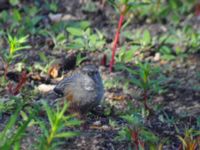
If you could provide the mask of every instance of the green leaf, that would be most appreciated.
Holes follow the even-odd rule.
[[[186,147],[187,147],[187,142],[186,144],[185,138],[184,140],[181,136],[177,135],[178,139],[181,141],[183,146]]]
[[[71,43],[67,45],[66,48],[69,49],[83,49],[85,47],[81,44],[73,43]]]
[[[69,105],[65,102],[63,107],[59,114],[59,118],[63,118],[62,117],[66,111]]]
[[[65,126],[71,127],[70,126],[80,125],[81,123],[81,121],[74,119],[72,120],[68,120],[65,122]]]
[[[18,5],[20,1],[18,0],[9,0],[9,3],[13,6]]]
[[[167,54],[171,54],[172,52],[172,48],[171,48],[168,46],[162,46],[159,50],[161,53],[166,55]]]
[[[150,5],[150,3],[144,2],[128,2],[128,10],[132,10],[133,11],[138,8],[140,7],[144,7],[145,6]]]
[[[130,82],[133,84],[134,84],[139,87],[142,88],[143,88],[143,84],[141,83],[139,79],[131,78]]]
[[[43,101],[42,104],[43,102],[43,106],[47,114],[51,127],[52,129],[54,125],[55,115],[50,108],[47,103]]]
[[[18,42],[17,43],[21,44],[26,42],[29,36],[30,35],[26,35],[26,36],[21,37],[17,40]]]
[[[133,57],[137,49],[129,49],[131,50],[127,50],[124,57],[125,62],[131,62],[133,59]]]
[[[84,30],[90,26],[90,22],[86,21],[80,21],[82,22],[78,22],[80,27],[80,28]]]
[[[21,108],[20,106],[10,118],[9,121],[3,130],[0,134],[0,139],[3,139],[8,131],[9,129],[13,127],[17,119],[19,113],[21,109]]]
[[[48,59],[44,52],[39,52],[38,54],[40,58],[42,61],[47,63],[48,61]],[[53,62],[53,61],[52,60],[52,62]]]
[[[145,129],[144,129],[140,131],[140,134],[142,138],[146,141],[151,143],[155,143],[159,141],[159,138],[152,133],[152,132]]]
[[[28,45],[27,46],[23,46],[16,48],[15,47],[15,51],[23,50],[28,49],[30,49],[32,47]]]
[[[57,138],[70,138],[76,136],[77,136],[81,133],[79,133],[68,131],[69,132],[64,132],[56,134],[54,137]]]
[[[162,59],[170,61],[171,60],[173,60],[177,58],[173,55],[169,54],[165,54],[161,56]]]
[[[9,143],[8,141],[8,145],[10,145],[10,146],[14,144],[16,142],[20,140],[27,127],[29,123],[32,119],[32,116],[29,116],[28,120],[23,123],[23,125],[18,128],[15,134],[11,137]]]
[[[76,58],[76,66],[78,66],[85,60],[87,60],[87,57],[83,57],[82,58],[81,53],[79,53]]]
[[[82,29],[79,28],[69,27],[68,26],[67,30],[71,35],[76,36],[83,36],[83,32],[84,33]]]
[[[116,8],[117,8],[117,5],[115,0],[107,0],[108,2]]]
[[[49,135],[49,130],[46,126],[46,123],[42,121],[39,120],[35,123],[39,124],[41,130],[43,134],[43,136],[48,137]]]
[[[145,45],[150,44],[152,39],[151,36],[150,32],[148,31],[150,30],[145,30],[143,34],[143,38],[142,41],[143,39],[142,43]]]
[[[93,13],[97,11],[98,10],[97,7],[93,1],[89,1],[86,3],[85,4],[82,8],[83,11]]]
[[[14,9],[13,11],[13,15],[12,16],[14,21],[19,22],[22,20],[21,15],[19,11],[20,10]]]
[[[141,118],[140,114],[135,114],[137,113],[134,114],[121,116],[121,118],[122,118],[128,122],[128,123],[136,126],[140,125],[140,124],[142,121],[142,116]]]

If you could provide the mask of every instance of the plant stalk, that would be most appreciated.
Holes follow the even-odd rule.
[[[117,46],[119,39],[120,32],[124,18],[124,14],[121,14],[120,17],[118,24],[118,26],[115,36],[113,44],[112,53],[112,55],[109,68],[110,72],[114,71],[113,70],[113,66],[115,62],[115,55]]]

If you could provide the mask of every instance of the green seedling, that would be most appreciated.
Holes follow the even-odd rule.
[[[55,13],[58,11],[58,4],[57,0],[53,0],[49,2],[48,0],[45,0],[45,4],[47,9]]]
[[[25,134],[26,129],[28,126],[33,117],[32,114],[29,116],[27,120],[22,122],[21,125],[19,125],[16,129],[16,124],[18,119],[20,110],[21,110],[21,106],[19,106],[15,112],[10,118],[8,122],[4,128],[0,133],[0,149],[3,150],[7,150],[14,149],[19,150],[20,148],[20,142],[22,138]]]
[[[136,53],[139,48],[139,46],[132,46],[128,49],[125,49],[127,48],[123,46],[120,50],[118,54],[117,54],[115,58],[117,64],[118,63],[125,63],[132,62],[134,59],[135,51]]]
[[[13,6],[15,6],[19,4],[20,2],[20,0],[9,0],[9,3]]]
[[[53,33],[48,32],[51,37],[53,41],[54,46],[53,49],[56,50],[60,50],[58,51],[65,49],[66,49],[66,45],[67,39],[65,34],[63,33],[59,33],[58,35],[54,35]]]
[[[79,67],[83,61],[87,60],[87,57],[83,57],[82,58],[81,53],[79,53],[76,58],[76,66]]]
[[[148,100],[150,99],[149,94],[151,92],[158,93],[162,92],[161,86],[160,86],[163,81],[163,79],[154,79],[155,77],[159,72],[159,68],[153,68],[150,64],[146,62],[147,63],[140,63],[140,61],[137,65],[138,68],[134,70],[130,68],[123,65],[119,65],[118,68],[124,70],[128,71],[130,74],[131,75],[130,82],[131,83],[135,85],[142,90],[142,96],[143,102],[145,109],[150,111],[150,112],[154,111],[148,106]]]
[[[45,123],[44,122],[39,120],[38,122],[43,133],[39,139],[39,149],[43,150],[47,150],[58,147],[61,143],[61,142],[56,141],[56,139],[69,138],[71,138],[79,135],[79,133],[74,131],[69,131],[63,130],[67,127],[71,127],[76,126],[81,124],[81,122],[73,117],[73,115],[65,115],[66,111],[67,111],[68,105],[67,103],[64,103],[63,107],[57,106],[57,108],[55,111],[51,108],[49,107],[47,103],[43,102],[43,105],[47,115],[49,123],[49,126],[45,125]]]
[[[11,36],[9,33],[7,39],[7,40],[9,47],[9,49],[3,54],[3,58],[5,63],[5,74],[4,74],[6,78],[7,71],[9,66],[14,59],[20,56],[20,54],[17,54],[17,52],[22,50],[31,48],[32,47],[28,45],[24,45],[24,43],[26,43],[28,38],[28,34],[27,36],[25,36],[18,38],[15,36]]]
[[[105,40],[103,34],[98,30],[96,30],[96,33],[92,33],[91,29],[89,28],[85,29],[72,27],[68,27],[67,30],[70,34],[69,40],[69,44],[67,46],[68,49],[86,50],[88,50],[93,51],[102,49],[105,43]]]
[[[200,131],[195,131],[194,129],[190,128],[191,129],[186,129],[183,137],[179,135],[177,136],[179,140],[180,140],[182,144],[179,147],[179,149],[188,150],[195,150],[200,148],[200,141],[199,143],[200,137]]]
[[[88,2],[86,3],[82,6],[82,10],[86,12],[94,13],[95,12],[98,10],[97,7],[93,1],[89,0],[90,1],[86,1]]]
[[[128,125],[127,126],[122,128],[123,129],[119,131],[119,135],[117,138],[117,139],[122,140],[126,140],[132,143],[131,144],[132,149],[140,150],[144,150],[145,148],[144,144],[145,145],[148,145],[148,148],[152,149],[156,149],[157,145],[157,144],[159,140],[157,136],[146,128],[145,128],[143,124],[144,124],[144,118],[138,112],[134,112],[132,111],[131,113],[123,115],[122,117],[126,122],[127,120]]]
[[[118,10],[120,14],[120,18],[118,22],[118,27],[113,41],[112,56],[110,62],[110,67],[109,65],[110,72],[112,72],[113,66],[115,62],[115,55],[117,47],[117,45],[119,41],[120,33],[124,19],[126,15],[129,11],[134,10],[134,9],[140,7],[138,6],[143,6],[148,4],[150,3],[142,2],[136,2],[132,0],[108,0],[108,2],[109,2]]]

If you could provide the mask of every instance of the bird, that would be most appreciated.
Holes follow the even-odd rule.
[[[85,113],[93,109],[98,105],[99,105],[103,97],[104,93],[104,89],[103,82],[97,67],[95,65],[91,64],[87,64],[83,66],[79,69],[80,70],[73,72],[71,76],[65,78],[58,83],[53,90],[56,94],[61,95],[69,104],[70,109],[73,111],[81,113]]]

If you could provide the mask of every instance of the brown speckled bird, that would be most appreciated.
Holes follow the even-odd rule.
[[[63,95],[65,99],[69,102],[70,106],[70,108],[82,113],[90,111],[92,109],[99,104],[104,94],[104,89],[101,77],[99,72],[96,66],[91,64],[83,66],[79,71],[73,73],[70,77],[67,77],[60,81],[54,89],[55,93]]]

